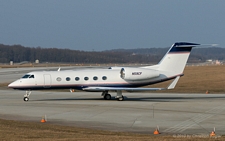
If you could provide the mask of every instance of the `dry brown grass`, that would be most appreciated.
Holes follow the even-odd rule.
[[[5,120],[1,120],[0,118],[0,139],[3,140],[35,140],[37,141],[50,140],[101,140],[113,141],[115,140],[122,140],[120,141],[129,140],[133,141],[140,140],[160,140],[169,141],[190,140],[188,141],[195,140],[199,141],[208,140],[224,140],[225,138],[223,136],[216,139],[207,137],[201,138],[176,138],[171,135],[157,135],[130,133],[116,132],[97,130],[81,128],[64,126],[48,124],[49,123],[43,123],[25,122],[17,121]]]
[[[158,92],[166,92],[185,93],[206,93],[206,91],[209,91],[209,93],[225,93],[225,75],[224,70],[225,72],[225,66],[221,66],[223,65],[219,66],[190,66],[186,67],[184,72],[184,76],[181,77],[175,88],[176,89],[171,90],[161,91]],[[150,86],[153,87],[164,87],[170,84],[171,80],[170,82],[165,82],[160,84],[152,85]]]

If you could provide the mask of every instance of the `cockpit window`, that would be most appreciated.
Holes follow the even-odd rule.
[[[28,78],[34,78],[34,75],[32,75]]]
[[[23,78],[29,78],[30,76],[31,75],[27,74],[22,77]]]
[[[23,78],[34,78],[34,75],[27,74],[22,77]]]

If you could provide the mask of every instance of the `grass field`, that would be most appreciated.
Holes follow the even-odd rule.
[[[122,133],[89,129],[73,127],[54,125],[47,123],[41,123],[27,122],[4,120],[0,120],[0,140],[35,140],[39,141],[48,140],[109,140],[154,140],[174,141],[183,140],[190,140],[188,141],[195,140],[199,141],[208,140],[225,140],[225,137],[223,136],[219,138],[176,138],[172,136],[162,135],[152,135],[128,133]],[[184,76],[180,79],[175,89],[171,90],[164,91],[164,92],[187,93],[204,93],[207,91],[210,93],[225,93],[225,73],[224,75],[225,66],[190,66],[185,68]],[[166,82],[162,84],[153,85],[153,87],[162,87],[167,86],[170,82]],[[2,89],[7,87],[7,83],[1,84]]]
[[[185,68],[184,72],[184,76],[181,77],[176,86],[175,89],[171,90],[160,91],[160,92],[164,92],[182,93],[206,93],[207,90],[210,93],[225,93],[225,66],[221,65],[222,66],[189,66]],[[164,87],[170,84],[171,80],[170,82],[166,82],[158,84],[152,85],[150,86],[153,87]]]
[[[149,141],[147,140],[156,141],[162,140],[165,141],[172,141],[189,140],[187,141],[196,140],[196,141],[215,140],[220,141],[225,140],[225,136],[221,136],[217,138],[213,137],[196,137],[198,138],[190,137],[185,138],[183,137],[174,137],[171,135],[162,135],[144,134],[128,133],[114,132],[98,130],[89,129],[74,127],[55,125],[44,123],[25,122],[17,121],[4,120],[0,120],[0,139],[3,140],[23,140],[48,141],[61,140],[59,141],[74,140],[95,140],[102,141],[100,140],[109,141],[116,141],[114,140],[123,141],[125,140],[134,141],[138,140],[143,141]]]

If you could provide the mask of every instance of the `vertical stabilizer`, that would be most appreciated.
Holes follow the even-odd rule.
[[[183,42],[178,42],[174,44],[173,44],[166,54],[159,63],[159,67],[158,69],[160,70],[174,72],[177,74],[183,73],[184,68],[187,62],[189,56],[192,49],[192,47],[199,46],[200,44],[191,43]]]

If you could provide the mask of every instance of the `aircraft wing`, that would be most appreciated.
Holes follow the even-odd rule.
[[[154,91],[158,90],[173,89],[175,87],[180,77],[181,76],[177,76],[171,84],[166,88],[138,88],[122,87],[89,87],[83,88],[83,90],[88,91],[118,91],[122,90],[129,91]]]
[[[87,88],[83,88],[83,90],[88,91],[117,91],[121,90],[130,91],[153,91],[167,89],[165,88],[136,88],[122,87],[85,87]]]

